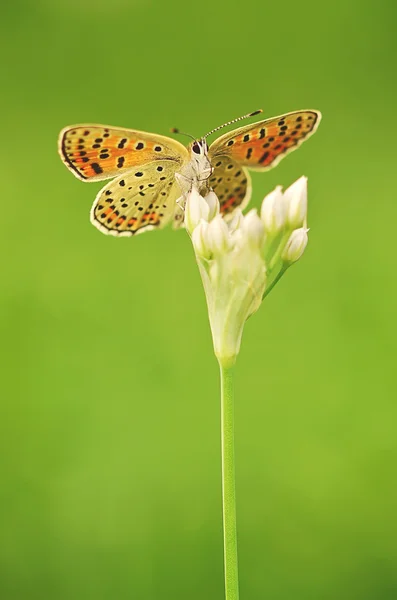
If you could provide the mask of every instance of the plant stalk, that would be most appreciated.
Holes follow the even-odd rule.
[[[224,558],[225,590],[226,600],[239,600],[237,545],[236,512],[235,473],[234,432],[234,366],[235,358],[231,360],[219,360],[221,383],[221,433],[222,455],[222,494],[223,516]]]

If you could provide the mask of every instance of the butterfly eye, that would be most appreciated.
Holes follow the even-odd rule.
[[[198,143],[196,142],[194,142],[192,146],[192,149],[194,153],[199,154],[200,154],[200,147]]]

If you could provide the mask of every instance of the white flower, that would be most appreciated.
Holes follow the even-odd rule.
[[[232,219],[228,222],[229,232],[233,233],[242,227],[243,221],[244,223],[244,218],[243,214],[239,208],[238,208],[234,211]]]
[[[244,217],[242,221],[240,226],[244,231],[247,240],[251,243],[261,248],[265,237],[265,230],[264,223],[258,215],[256,209],[253,209]]]
[[[210,208],[208,204],[202,196],[201,196],[196,188],[193,188],[187,195],[185,207],[185,225],[190,234],[192,234],[194,229],[199,223],[202,218],[207,221],[209,220]]]
[[[208,245],[212,252],[216,255],[224,253],[228,251],[231,245],[230,233],[227,225],[225,221],[219,213],[209,224],[208,229]]]
[[[289,224],[292,229],[302,227],[306,219],[307,211],[307,177],[302,176],[287,189],[284,193],[284,199],[286,203],[287,211],[287,219]]]
[[[203,258],[209,258],[211,255],[211,251],[209,247],[208,240],[208,222],[201,220],[198,225],[194,229],[192,235],[192,240],[195,251],[197,255]]]
[[[226,364],[234,361],[239,351],[244,324],[248,317],[258,310],[264,297],[268,294],[290,265],[299,259],[307,244],[306,214],[307,208],[307,179],[302,177],[283,193],[280,186],[264,198],[259,216],[254,209],[244,216],[239,209],[231,220],[225,221],[220,213],[219,202],[213,191],[204,198],[194,188],[186,194],[185,225],[191,236],[206,295],[215,353],[221,363]]]
[[[220,207],[218,199],[215,193],[211,191],[204,197],[200,195],[196,187],[193,187],[191,191],[186,194],[185,213],[185,225],[191,236],[194,229],[202,219],[210,221],[219,213]]]
[[[309,230],[305,228],[300,228],[293,231],[284,249],[282,254],[282,258],[285,262],[290,263],[296,262],[302,255],[306,247],[308,241],[308,237],[307,233]]]
[[[211,190],[205,197],[205,199],[209,207],[209,220],[213,219],[218,213],[219,215],[220,207],[219,202],[217,197],[215,193]]]
[[[264,198],[261,208],[261,218],[264,224],[266,231],[273,235],[279,232],[284,227],[286,219],[286,208],[283,195],[281,191],[281,186],[278,186]]]

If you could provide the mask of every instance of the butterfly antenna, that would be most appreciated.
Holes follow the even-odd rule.
[[[263,112],[263,111],[264,110],[260,109],[258,110],[250,113],[243,116],[241,116],[213,129],[204,136],[202,137],[206,138],[213,133],[225,127],[242,120],[248,118],[252,117]]]
[[[170,132],[177,134],[184,135],[194,140],[196,139],[191,135],[183,132],[182,132],[177,128],[173,127],[175,128],[171,128]]]

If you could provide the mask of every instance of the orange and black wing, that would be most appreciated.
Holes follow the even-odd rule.
[[[135,167],[141,166],[156,161],[166,159],[181,164],[189,158],[188,150],[179,142],[170,138],[136,130],[118,128],[102,125],[83,125],[65,127],[61,132],[59,138],[59,152],[64,163],[78,178],[84,181],[91,181],[102,180],[118,176]]]
[[[277,165],[283,157],[297,148],[316,131],[321,119],[321,112],[314,110],[302,110],[289,113],[242,127],[225,134],[213,142],[209,149],[210,162],[214,165],[218,156],[228,156],[240,165],[256,170],[267,170]]]

